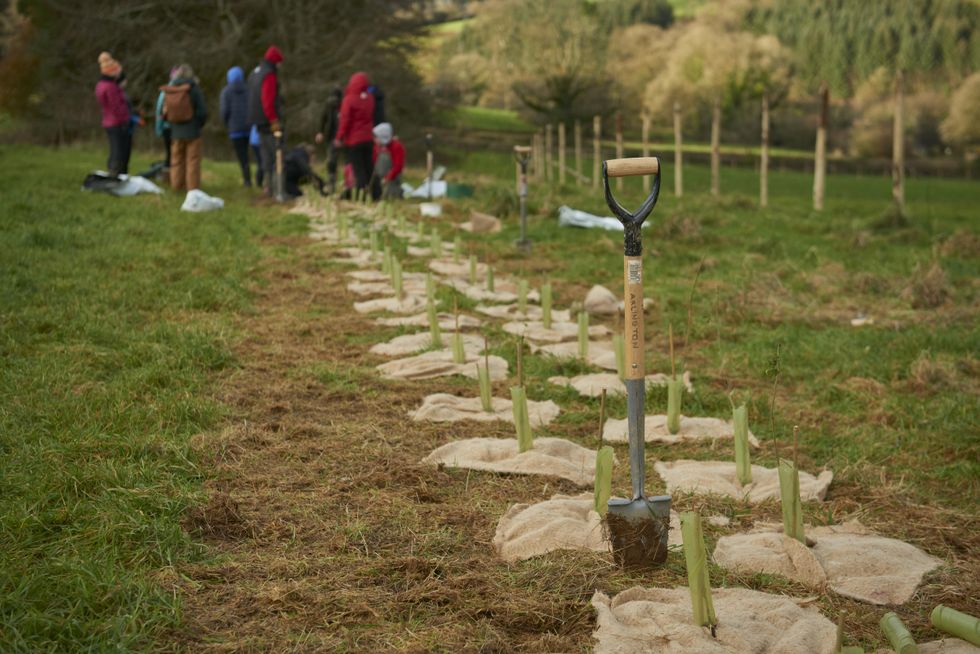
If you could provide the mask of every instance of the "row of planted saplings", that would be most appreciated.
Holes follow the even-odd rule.
[[[712,602],[702,527],[699,512],[681,513],[681,527],[694,623],[714,629],[717,622]],[[781,460],[778,469],[784,534],[806,544],[801,507],[794,429],[794,460]],[[523,372],[523,339],[519,339],[517,349],[517,385],[511,388],[513,415],[519,451],[524,453],[533,447]],[[931,614],[934,627],[980,645],[980,625],[976,618],[939,605]],[[733,407],[735,458],[738,481],[744,486],[752,482],[748,433],[747,406]],[[599,516],[606,513],[611,495],[612,447],[600,445],[596,457],[594,499],[594,507]],[[672,329],[670,340],[671,377],[668,381],[667,429],[672,434],[679,433],[683,385],[674,368]],[[914,641],[896,614],[890,612],[881,619],[881,627],[897,653],[908,654],[917,651]],[[443,344],[435,307],[435,282],[430,272],[425,280],[432,345],[441,348]],[[488,360],[484,358],[483,367],[476,363],[482,409],[493,413]],[[381,269],[391,276],[392,284],[400,296],[402,292],[401,265],[385,246]],[[588,314],[583,311],[578,316],[579,355],[584,359],[588,353]],[[551,286],[547,284],[542,287],[542,322],[547,329],[551,326]],[[465,356],[456,310],[457,323],[451,346],[454,362],[463,364]],[[613,337],[618,373],[623,377],[625,356],[622,334]],[[518,284],[518,300],[522,314],[526,311],[527,281],[521,279]],[[843,646],[843,615],[838,627],[838,650],[844,652],[862,652],[860,648]],[[437,232],[433,230],[430,249],[435,256],[441,255],[441,242]],[[476,259],[470,256],[469,284],[476,285]],[[373,255],[378,255],[378,234],[372,231],[370,237]],[[493,271],[488,266],[486,289],[493,292]],[[461,249],[458,236],[453,250],[458,263]],[[604,413],[604,393],[599,412]],[[424,234],[420,222],[419,235]],[[600,442],[602,421],[600,417]]]

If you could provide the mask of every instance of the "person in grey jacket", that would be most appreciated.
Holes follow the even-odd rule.
[[[249,159],[249,141],[250,125],[248,121],[248,90],[245,82],[242,68],[235,66],[227,70],[227,84],[220,93],[220,111],[242,171],[243,182],[246,187],[251,187],[251,177]]]
[[[200,172],[202,153],[201,131],[208,117],[205,101],[192,69],[188,64],[181,64],[177,70],[176,77],[166,88],[178,93],[183,92],[189,94],[193,110],[192,117],[188,120],[178,122],[171,116],[164,116],[171,122],[172,144],[170,177],[171,187],[175,190],[194,190],[200,188]]]

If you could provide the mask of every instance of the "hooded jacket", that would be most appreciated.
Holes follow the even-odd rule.
[[[95,94],[102,111],[102,117],[101,124],[103,128],[125,126],[129,125],[130,119],[129,103],[122,89],[115,78],[103,75],[95,86]]]
[[[369,82],[367,75],[362,72],[357,72],[352,75],[346,88],[344,97],[341,104],[339,124],[336,137],[342,144],[349,146],[372,141],[373,137],[372,133],[375,102],[374,97],[368,92]]]
[[[244,75],[241,67],[235,66],[227,71],[227,84],[223,89],[220,95],[220,111],[222,119],[229,133],[231,139],[248,137],[250,125],[248,121],[248,92],[244,79]]]
[[[283,61],[283,57],[277,46],[269,46],[262,61],[249,77],[248,86],[248,122],[257,126],[261,131],[269,128],[273,122],[281,122],[281,101],[277,70],[278,64]]]

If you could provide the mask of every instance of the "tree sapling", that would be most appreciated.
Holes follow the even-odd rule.
[[[434,227],[431,234],[430,251],[431,256],[436,257],[442,256],[442,244],[441,237],[437,229]]]
[[[736,472],[739,483],[744,487],[752,482],[751,462],[748,435],[747,407],[744,403],[737,407],[733,407],[733,417],[734,439]]]
[[[391,262],[391,282],[397,296],[400,300],[403,296],[403,283],[402,268],[400,262],[397,257],[392,257]]]
[[[930,618],[932,625],[939,630],[957,637],[980,647],[980,619],[973,616],[942,605],[937,605],[931,613]]]
[[[392,255],[390,246],[386,244],[383,251],[383,256],[381,264],[381,269],[383,274],[390,275],[391,273],[391,259]]]
[[[346,213],[341,213],[338,218],[338,237],[341,242],[347,241],[348,236],[348,219]]]
[[[492,396],[492,391],[489,373],[489,350],[486,335],[484,338],[484,364],[482,368],[477,363],[477,367],[481,404],[483,410],[488,413],[493,413]]]
[[[533,436],[530,428],[527,404],[526,389],[522,386],[511,387],[511,394],[513,409],[513,415],[518,442],[518,450],[521,454],[533,448]]]
[[[588,357],[589,349],[589,313],[583,310],[578,313],[578,351],[580,358],[585,359]]]
[[[435,302],[430,298],[428,302],[427,311],[431,337],[431,343],[433,348],[441,349],[443,346],[438,314],[436,308]]]
[[[625,340],[622,334],[617,333],[612,336],[612,344],[615,356],[617,372],[620,379],[625,379]]]
[[[713,607],[700,514],[696,512],[685,512],[680,515],[685,559],[694,620],[695,625],[703,627],[707,626],[711,628],[713,636],[717,620]]]
[[[897,614],[893,612],[888,612],[881,617],[879,624],[882,630],[896,654],[918,654],[919,650],[913,637]]]
[[[540,293],[541,295],[542,323],[545,329],[551,329],[552,323],[552,291],[551,282],[542,284]]]
[[[683,381],[676,376],[672,328],[669,324],[668,335],[669,333],[669,346],[671,369],[671,377],[667,384],[668,395],[667,418],[667,427],[670,434],[676,434],[680,431],[681,401],[683,390]]]
[[[604,517],[608,510],[608,502],[611,496],[611,479],[614,455],[612,447],[607,445],[599,448],[596,455],[595,470],[594,499],[594,509],[600,516]]]
[[[806,545],[799,487],[799,474],[796,461],[780,459],[778,466],[778,472],[783,523],[785,535],[795,539]],[[794,434],[798,431],[798,427],[794,427]]]
[[[518,312],[523,315],[526,314],[527,309],[527,305],[528,283],[526,279],[520,279],[517,284],[518,290]]]
[[[464,363],[466,358],[464,344],[462,334],[459,328],[459,322],[458,305],[454,304],[455,331],[452,338],[452,351],[453,363],[460,364]]]

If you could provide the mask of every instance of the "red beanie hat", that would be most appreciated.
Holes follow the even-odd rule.
[[[270,62],[270,63],[277,64],[283,61],[283,56],[281,52],[275,45],[271,45],[267,50],[264,56],[264,58]]]

